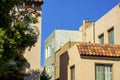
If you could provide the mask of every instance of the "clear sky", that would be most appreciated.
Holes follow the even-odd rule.
[[[44,0],[44,3],[42,7],[42,45],[41,60],[41,64],[43,67],[44,63],[44,41],[51,33],[52,31],[53,33],[54,29],[58,29],[73,30],[79,30],[80,25],[81,25],[83,20],[87,18],[92,21],[96,21],[100,18],[106,13],[110,10],[116,5],[120,2],[120,0]]]

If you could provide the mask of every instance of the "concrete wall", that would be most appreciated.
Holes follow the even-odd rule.
[[[73,30],[58,30],[54,31],[57,33],[55,34],[56,40],[56,44],[57,44],[59,45],[55,47],[55,51],[56,51],[60,48],[66,43],[70,41],[77,41],[75,42],[79,41],[83,41],[80,39],[82,39],[81,36],[82,38],[81,33],[81,32]]]
[[[55,52],[60,49],[63,45],[70,41],[77,41],[75,42],[81,41],[81,33],[79,31],[69,30],[55,30],[55,31],[51,33],[49,37],[45,40],[45,48],[44,48],[45,53],[44,53],[46,57],[46,51],[45,50],[47,47],[47,46],[51,45],[51,51],[49,52],[51,52],[49,57],[48,58],[44,58],[45,60],[44,59],[45,63],[45,67],[48,72],[50,72],[49,75],[52,76],[51,80],[54,80],[55,78],[55,72],[54,74],[55,68]]]

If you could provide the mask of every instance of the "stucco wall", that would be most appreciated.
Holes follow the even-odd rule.
[[[64,54],[65,51],[74,45],[80,43],[78,42],[69,42],[67,43],[61,48],[57,51],[56,50],[55,56],[56,54],[55,59],[55,64],[56,62],[55,71],[55,79],[58,79],[60,76],[60,57],[63,53]],[[65,61],[64,58],[63,60]]]
[[[36,42],[34,47],[32,47],[30,51],[28,50],[27,49],[24,55],[30,64],[30,68],[33,69],[40,69],[40,65],[41,55],[41,25],[40,25],[42,21],[41,22],[41,17],[38,18],[39,23],[35,24],[35,26],[37,26],[40,32],[39,35],[38,41]]]
[[[119,80],[120,78],[120,61],[118,59],[112,58],[107,58],[109,59],[105,58],[95,57],[94,58],[88,57],[81,58],[81,57],[78,51],[77,46],[73,46],[72,48],[68,49],[67,53],[68,57],[68,65],[66,65],[67,66],[68,76],[67,75],[68,80],[71,80],[70,77],[71,79],[70,75],[71,75],[70,71],[70,67],[74,65],[75,67],[75,80],[95,80],[95,65],[96,63],[101,64],[112,64],[112,68],[113,78],[112,80]],[[65,65],[65,64],[61,64],[63,65],[61,69],[62,71],[64,67],[63,66],[65,66]],[[64,57],[62,59],[62,54],[60,58],[61,58],[61,61]],[[61,72],[60,74],[62,74]]]
[[[116,6],[107,13],[97,21],[95,23],[95,43],[99,43],[99,41],[98,36],[104,33],[104,43],[107,44],[108,44],[108,30],[113,27],[114,27],[114,43],[116,44],[120,44],[120,35],[119,37],[120,31],[120,5],[119,7],[120,4],[119,4]],[[92,26],[87,29],[86,30],[86,37],[87,37],[86,41],[89,42],[89,41],[93,42],[93,38],[92,40],[93,36],[92,32],[94,31],[92,31],[93,29],[92,30],[93,26]]]
[[[36,70],[34,69],[40,69],[40,64],[41,60],[40,62],[41,58],[41,41],[42,29],[41,31],[42,27],[42,13],[41,4],[40,6],[36,6],[35,4],[34,9],[36,9],[40,14],[40,16],[38,18],[38,23],[35,24],[35,27],[36,25],[39,30],[39,36],[37,41],[34,46],[35,47],[32,47],[30,51],[27,49],[26,50],[24,54],[25,57],[30,64],[30,69]],[[18,6],[18,10],[19,10],[31,7],[30,5],[24,5],[26,4],[22,5],[22,4]]]

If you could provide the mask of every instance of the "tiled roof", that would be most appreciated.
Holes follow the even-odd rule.
[[[23,11],[30,11],[35,12],[35,9],[31,8],[24,8],[20,10]]]
[[[77,45],[79,53],[81,54],[79,55],[86,56],[94,56],[107,57],[120,57],[120,45],[111,45],[103,44],[99,44],[85,43],[81,43]]]
[[[43,0],[22,0],[19,2],[36,2],[42,4],[43,4]]]
[[[22,8],[24,9],[20,9],[20,12],[30,11],[34,13],[34,12],[40,14],[39,11],[36,10],[32,8]]]
[[[43,2],[43,0],[21,0],[24,1],[30,1],[39,2]]]

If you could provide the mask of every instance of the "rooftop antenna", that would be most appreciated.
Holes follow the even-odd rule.
[[[88,22],[89,20],[89,18],[87,18],[84,20]]]

